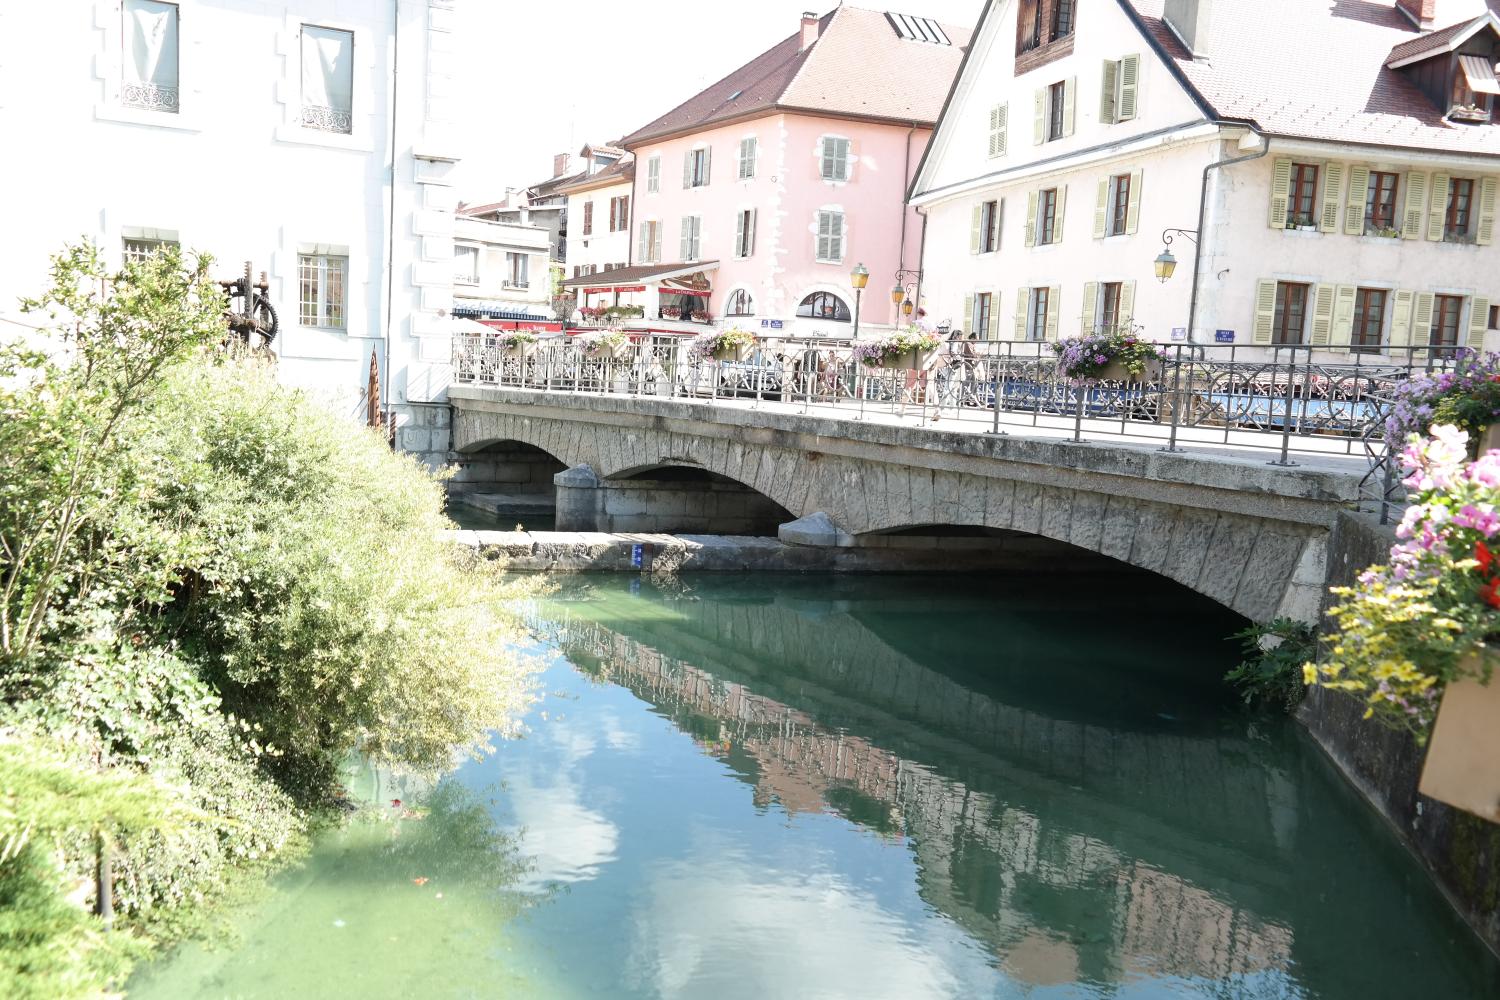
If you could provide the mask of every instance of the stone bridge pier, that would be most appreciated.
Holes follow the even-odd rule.
[[[781,536],[788,542],[815,545],[871,546],[910,544],[912,534],[925,535],[957,550],[1030,540],[1036,568],[1102,557],[1170,578],[1256,622],[1282,616],[1316,622],[1330,573],[1328,540],[1342,512],[1357,501],[1360,473],[1326,464],[1273,468],[1261,454],[1168,454],[1140,444],[1094,444],[879,423],[676,399],[454,386],[454,446],[460,458],[515,442],[542,450],[567,468],[557,476],[559,524],[630,530],[682,531],[740,518],[743,526],[758,531],[777,519],[806,521]]]

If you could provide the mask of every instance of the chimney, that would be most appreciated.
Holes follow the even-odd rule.
[[[805,51],[809,48],[818,40],[820,31],[820,19],[814,12],[803,12],[801,19],[801,51]]]
[[[1213,0],[1165,0],[1163,19],[1185,45],[1195,58],[1207,56],[1210,20]],[[1432,0],[1416,0],[1416,2],[1432,2]]]
[[[1483,15],[1489,10],[1485,0],[1396,0],[1396,7],[1401,11],[1416,25],[1424,31],[1451,26]]]
[[[570,163],[571,157],[569,153],[564,152],[554,155],[554,169],[553,178],[559,178],[565,175],[568,171]]]

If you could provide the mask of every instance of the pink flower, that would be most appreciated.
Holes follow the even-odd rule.
[[[1461,528],[1468,528],[1478,531],[1486,537],[1493,537],[1500,528],[1500,516],[1495,513],[1492,507],[1488,510],[1466,503],[1452,519],[1454,525]]]

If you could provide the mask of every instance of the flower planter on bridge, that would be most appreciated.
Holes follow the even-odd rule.
[[[504,357],[511,359],[524,359],[529,358],[535,355],[538,345],[534,342],[525,342],[512,344],[504,348]]]
[[[739,345],[716,349],[710,352],[710,357],[716,362],[726,362],[741,363],[745,361],[749,355],[751,348],[747,345]]]
[[[1117,360],[1111,362],[1100,370],[1097,377],[1101,381],[1127,383],[1146,383],[1160,381],[1162,374],[1162,364],[1158,361],[1148,361],[1140,374],[1134,374],[1130,371],[1125,362]]]
[[[889,370],[917,371],[926,369],[930,364],[936,352],[932,350],[910,350],[898,354],[888,355],[882,358],[879,368]]]
[[[1481,679],[1483,668],[1478,654],[1467,659],[1462,671],[1466,675],[1447,686],[1430,742],[1419,789],[1421,794],[1496,823],[1500,823],[1500,677],[1493,677],[1487,685]]]

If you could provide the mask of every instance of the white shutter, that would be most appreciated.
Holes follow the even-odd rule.
[[[1120,63],[1112,60],[1107,60],[1103,62],[1100,105],[1100,124],[1114,124],[1116,121],[1117,97]]]
[[[757,223],[758,219],[758,209],[751,209],[748,213],[748,230],[746,244],[746,257],[754,256],[755,251]]]
[[[691,225],[692,217],[682,217],[680,233],[680,252],[679,259],[684,262],[692,261],[691,248],[692,232]]]
[[[1339,285],[1336,290],[1330,345],[1337,348],[1346,348],[1351,344],[1354,315],[1356,308],[1357,286]]]
[[[1077,77],[1071,77],[1064,84],[1063,136],[1072,136],[1075,132],[1076,119]]]
[[[660,264],[662,257],[663,226],[660,221],[652,222],[652,261]]]
[[[1028,210],[1025,231],[1025,245],[1032,248],[1036,245],[1038,230],[1039,191],[1029,191],[1028,196]]]
[[[123,9],[125,41],[124,78],[126,82],[176,90],[179,82],[179,31],[176,5],[152,0],[126,0]]]
[[[686,189],[693,187],[693,151],[690,150],[684,153],[683,188]]]
[[[1108,227],[1108,211],[1110,198],[1111,178],[1105,177],[1099,181],[1097,185],[1093,232],[1093,238],[1100,239],[1105,238]]]
[[[982,331],[977,331],[984,340],[995,340],[998,336],[998,316],[1001,300],[1001,292],[997,289],[990,293],[990,301],[986,329]]]
[[[1028,288],[1022,287],[1017,292],[1014,317],[1014,339],[1018,341],[1026,341],[1028,334],[1027,325],[1029,303],[1030,297]]]
[[[660,188],[661,160],[659,156],[653,156],[648,161],[648,176],[647,187],[648,193],[658,193]]]
[[[997,158],[1004,157],[1008,151],[1008,104],[1000,104],[991,109],[990,119],[989,158]]]
[[[1119,314],[1117,321],[1122,329],[1131,327],[1134,320],[1134,308],[1137,283],[1133,280],[1122,282],[1119,305]]]
[[[735,256],[741,258],[747,256],[745,251],[748,219],[748,212],[741,211],[736,214],[736,229]]]
[[[1424,173],[1412,172],[1406,175],[1406,197],[1403,215],[1402,238],[1408,240],[1420,240],[1425,230],[1426,204],[1428,176]]]
[[[1434,293],[1420,292],[1416,294],[1412,327],[1413,331],[1412,345],[1419,347],[1429,347],[1431,342],[1434,302]]]
[[[1046,88],[1038,88],[1034,96],[1034,145],[1042,145],[1046,142],[1047,112],[1047,105],[1048,101]]]
[[[1344,168],[1342,163],[1327,163],[1324,170],[1324,182],[1322,196],[1322,211],[1318,227],[1322,233],[1334,233],[1338,231],[1338,213],[1342,198],[1342,187]]]
[[[1433,173],[1431,180],[1430,203],[1426,236],[1429,241],[1443,241],[1444,231],[1450,191],[1450,175],[1443,173]]]
[[[1120,62],[1120,93],[1117,118],[1121,121],[1136,119],[1138,107],[1139,69],[1140,55],[1128,55]]]
[[[970,251],[971,255],[977,255],[981,253],[983,228],[984,202],[974,206],[972,214]]]
[[[968,294],[965,299],[964,311],[965,323],[971,331],[977,329],[977,319],[976,310],[978,299],[977,294]]]
[[[1487,176],[1480,179],[1478,186],[1479,192],[1479,202],[1477,216],[1476,240],[1479,245],[1487,246],[1493,244],[1497,196],[1497,176]]]
[[[1267,345],[1272,343],[1273,338],[1277,285],[1276,280],[1260,280],[1257,286],[1253,340],[1255,344]]]
[[[1345,202],[1345,218],[1344,231],[1346,235],[1359,236],[1364,234],[1365,209],[1369,183],[1370,167],[1362,165],[1355,165],[1350,168],[1349,182]]]
[[[1287,158],[1279,158],[1274,161],[1268,224],[1272,229],[1285,229],[1289,207],[1292,161]]]
[[[1048,341],[1055,341],[1059,339],[1059,318],[1061,303],[1061,286],[1050,286],[1048,297],[1048,307],[1046,319],[1045,336]]]
[[[1143,169],[1137,169],[1130,174],[1130,189],[1128,195],[1126,227],[1127,234],[1135,235],[1138,231],[1141,203],[1143,192]]]
[[[353,32],[305,25],[302,29],[302,72],[303,104],[330,109],[347,114],[352,112],[353,75]]]
[[[753,178],[755,174],[758,140],[752,137],[742,140],[740,149],[739,178],[744,179]]]
[[[1310,343],[1314,346],[1329,346],[1333,321],[1336,286],[1329,284],[1320,284],[1314,287],[1314,313]]]
[[[844,217],[842,213],[834,212],[830,213],[830,243],[831,253],[830,260],[836,262],[842,261],[844,257],[844,238],[843,229]]]
[[[1411,341],[1415,293],[1410,290],[1396,290],[1394,297],[1391,326],[1390,343],[1391,348],[1404,348],[1410,345]]]
[[[1053,244],[1062,244],[1064,236],[1065,211],[1068,186],[1064,184],[1057,187],[1053,240]]]
[[[1474,350],[1483,350],[1485,333],[1488,326],[1488,315],[1490,307],[1490,299],[1476,296],[1470,300],[1470,319],[1467,346]]]
[[[637,261],[643,263],[650,262],[649,253],[650,253],[648,224],[644,222],[639,225],[637,248]]]
[[[1088,336],[1094,332],[1098,323],[1098,300],[1099,282],[1085,282],[1082,300],[1082,311],[1080,319],[1080,331],[1082,336]]]
[[[703,161],[704,165],[702,181],[703,186],[707,186],[711,181],[711,156],[712,150],[710,146],[703,149]]]

